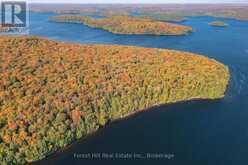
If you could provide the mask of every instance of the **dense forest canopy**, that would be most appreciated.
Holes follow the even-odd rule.
[[[82,23],[87,25],[91,27],[100,28],[111,32],[117,34],[139,34],[160,35],[183,35],[187,34],[192,31],[192,28],[187,26],[179,25],[171,23],[161,22],[150,19],[144,18],[139,18],[127,16],[116,16],[108,17],[100,19],[95,19],[88,17],[76,15],[63,15],[59,16],[54,16],[49,18],[50,21],[60,22],[77,23]]]
[[[157,20],[170,21],[180,22],[185,20],[187,16],[210,16],[222,18],[231,18],[241,20],[248,20],[248,4],[238,4],[232,3],[234,4],[115,4],[111,5],[103,4],[69,4],[71,5],[65,4],[30,4],[30,10],[36,12],[54,12],[62,14],[86,13],[90,14],[106,16],[111,17],[109,16],[122,15],[134,15],[138,17],[144,17],[153,19]]]
[[[156,105],[194,99],[214,99],[223,97],[229,80],[229,72],[226,66],[212,59],[190,53],[170,50],[146,48],[130,46],[92,45],[69,44],[36,37],[16,37],[0,36],[0,43],[0,161],[2,165],[13,164],[23,164],[41,159],[50,154],[66,146],[75,140],[86,136],[112,120],[124,117],[133,113]]]

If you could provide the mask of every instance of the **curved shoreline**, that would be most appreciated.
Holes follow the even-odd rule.
[[[192,28],[192,31],[187,32],[189,33],[182,34],[178,35],[180,34],[131,34],[121,33],[117,33],[101,28],[95,27],[85,24],[83,24],[83,25],[93,29],[100,30],[104,31],[105,32],[111,33],[115,35],[119,35],[132,36],[166,36],[170,37],[171,36],[178,37],[190,35],[191,33],[195,32]],[[82,23],[75,22],[71,22],[55,21],[50,21],[54,23],[58,23],[65,24],[63,23],[72,24],[80,24]],[[114,45],[116,44],[112,44],[110,45]]]
[[[46,162],[62,155],[66,152],[70,151],[75,146],[79,144],[83,144],[86,142],[87,144],[86,140],[91,138],[97,136],[99,132],[109,128],[110,125],[113,125],[120,122],[124,122],[129,119],[137,116],[141,113],[148,113],[155,110],[159,111],[157,108],[163,107],[164,110],[162,111],[166,111],[166,108],[173,106],[177,106],[178,105],[183,104],[200,103],[200,102],[205,103],[207,102],[208,103],[223,101],[224,98],[221,98],[217,99],[194,99],[186,101],[181,101],[173,103],[162,104],[153,106],[151,107],[136,111],[122,118],[115,119],[107,124],[103,126],[94,132],[91,133],[80,139],[76,140],[69,145],[55,152],[41,160],[35,161],[27,164],[32,165],[34,165],[45,164]],[[225,91],[228,92],[228,91],[229,90]]]
[[[8,52],[9,45],[13,46],[9,53],[2,54],[6,62],[3,66],[5,70],[2,81],[1,94],[2,100],[5,100],[2,111],[0,116],[2,121],[6,121],[5,117],[16,112],[23,118],[8,118],[8,121],[2,129],[3,133],[2,138],[6,149],[8,150],[9,138],[15,138],[16,132],[20,132],[25,141],[32,143],[31,145],[19,144],[20,140],[16,142],[19,146],[20,150],[15,152],[18,154],[23,151],[26,157],[23,161],[31,162],[42,159],[54,152],[59,151],[73,142],[78,139],[84,139],[90,134],[115,121],[122,120],[144,111],[163,105],[169,105],[186,101],[201,100],[214,100],[223,98],[230,79],[229,70],[227,66],[213,59],[210,59],[201,55],[181,51],[130,46],[95,45],[70,44],[62,42],[57,42],[37,37],[2,37],[1,39],[3,52]],[[16,94],[20,94],[9,100],[8,94],[13,87]],[[12,75],[13,65],[16,71],[14,76]],[[9,135],[9,131],[14,133]],[[19,85],[20,89],[15,87]],[[17,111],[14,107],[18,107]],[[17,57],[19,62],[16,62]]]
[[[188,104],[196,102],[204,102],[202,103],[209,102],[216,102],[223,101],[226,95],[230,89],[231,85],[230,80],[231,82],[231,78],[230,77],[224,95],[224,97],[223,98],[211,99],[204,99],[198,98],[189,100],[174,102],[176,103],[167,103],[151,106],[151,107],[136,111],[122,118],[114,119],[113,121],[109,122],[105,125],[94,132],[91,133],[80,139],[76,140],[69,145],[58,151],[49,155],[45,158],[41,160],[35,161],[27,164],[34,165],[39,164],[43,164],[43,162],[45,162],[49,160],[59,156],[62,155],[64,151],[68,151],[74,147],[75,145],[83,143],[88,139],[97,135],[98,132],[108,128],[111,125],[118,123],[118,122],[122,122],[138,115],[141,113],[149,113],[149,111],[152,111],[157,108],[161,107],[166,108],[170,106],[175,106],[181,104]]]
[[[99,19],[95,19],[85,16],[62,15],[58,15],[60,16],[53,16],[49,17],[49,21],[53,22],[66,23],[76,23],[83,24],[89,27],[94,28],[101,29],[109,32],[114,34],[129,35],[144,35],[167,36],[179,36],[186,35],[192,32],[192,27],[181,25],[179,24],[166,22],[162,21],[158,21],[150,19],[134,17],[130,16],[115,16],[104,18]]]

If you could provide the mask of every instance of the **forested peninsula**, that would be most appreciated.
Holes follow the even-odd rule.
[[[107,31],[111,32],[115,34],[133,34],[139,35],[137,34],[156,35],[185,35],[191,32],[192,32],[192,28],[187,26],[179,25],[172,23],[170,23],[162,22],[150,19],[133,17],[127,16],[115,16],[98,19],[96,19],[84,16],[74,15],[61,15],[59,16],[54,16],[49,18],[49,20],[55,22],[76,23],[81,23],[91,27],[103,29]]]
[[[69,145],[74,141],[94,132],[109,122],[157,105],[197,99],[216,99],[223,98],[230,78],[228,67],[212,59],[191,53],[171,50],[128,46],[100,45],[84,45],[59,42],[37,37],[20,37],[0,36],[0,43],[0,161],[2,165],[13,164],[24,164],[42,159],[51,154]]]

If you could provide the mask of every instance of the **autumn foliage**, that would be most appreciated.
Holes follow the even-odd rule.
[[[222,27],[226,27],[229,25],[224,22],[220,21],[213,21],[215,22],[210,22],[209,25],[211,26]]]
[[[95,131],[109,121],[126,116],[137,111],[156,105],[197,98],[206,99],[223,98],[229,79],[229,72],[227,67],[217,61],[201,56],[190,53],[170,50],[145,48],[129,46],[91,45],[70,44],[52,41],[36,37],[7,37],[0,37],[0,160],[1,164],[23,164],[41,159],[50,154],[66,146],[75,140]]]
[[[82,23],[87,25],[91,27],[100,28],[111,32],[117,34],[139,34],[160,35],[183,35],[187,34],[192,31],[192,28],[187,26],[179,25],[171,23],[161,22],[150,19],[140,18],[125,16],[115,16],[99,19],[93,19],[89,17],[82,16],[68,15],[63,15],[61,16],[54,16],[49,18],[50,21],[61,22],[78,23]]]

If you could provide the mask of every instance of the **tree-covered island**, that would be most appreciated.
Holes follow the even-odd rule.
[[[54,16],[49,18],[50,21],[57,22],[77,23],[81,23],[91,27],[103,29],[116,34],[134,34],[139,35],[137,34],[159,35],[185,35],[191,32],[192,28],[187,26],[179,25],[172,23],[170,23],[162,22],[150,19],[133,17],[125,16],[115,16],[98,19],[96,19],[84,16],[74,15],[63,15],[59,16]]]
[[[225,27],[230,26],[224,22],[220,21],[213,21],[215,22],[210,22],[209,24],[210,26],[221,27]]]

